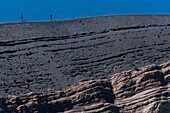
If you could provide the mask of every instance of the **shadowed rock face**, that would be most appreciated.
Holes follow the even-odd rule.
[[[109,78],[105,79],[91,80],[87,81],[79,82],[79,84],[75,86],[71,86],[67,88],[63,91],[57,90],[52,90],[47,92],[41,93],[31,93],[23,95],[17,96],[10,96],[6,98],[0,98],[0,108],[1,112],[12,113],[10,112],[23,113],[54,113],[58,112],[73,113],[79,112],[92,113],[97,113],[101,112],[106,113],[169,113],[170,109],[170,88],[169,90],[170,82],[170,61],[160,65],[151,65],[144,67],[140,68],[136,68],[125,72],[118,73]]]
[[[166,15],[149,15],[137,16],[128,15],[124,16],[110,16],[86,18],[66,20],[50,22],[35,22],[19,23],[1,24],[0,27],[0,96],[15,95],[32,92],[42,92],[48,89],[59,88],[65,88],[70,85],[75,84],[77,81],[85,79],[92,79],[108,77],[115,73],[131,69],[137,66],[143,66],[154,63],[156,64],[164,62],[169,59],[170,47],[170,16]]]

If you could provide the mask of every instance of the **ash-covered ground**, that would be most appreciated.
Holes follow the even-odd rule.
[[[12,23],[4,23],[0,24],[0,96],[15,95],[32,92],[42,92],[51,89],[61,89],[74,84],[79,81],[90,79],[105,78],[115,73],[142,66],[153,64],[159,64],[169,60],[170,54],[170,15],[110,15],[112,16],[107,16],[83,18],[63,20],[61,20],[50,22],[34,22]]]

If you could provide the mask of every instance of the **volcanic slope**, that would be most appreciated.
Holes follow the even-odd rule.
[[[170,81],[170,61],[160,65],[151,65],[140,68],[136,68],[131,70],[115,74],[112,76],[105,79],[101,79],[91,80],[81,82],[77,85],[68,87],[64,90],[51,90],[41,93],[34,93],[32,92],[24,95],[16,96],[9,96],[6,98],[0,98],[0,112],[5,113],[65,113],[170,113],[170,89],[169,85]]]
[[[168,60],[170,55],[170,15],[121,15],[117,16],[113,15],[114,16],[107,16],[83,18],[63,20],[48,22],[34,22],[12,23],[4,23],[0,24],[0,96],[15,95],[31,92],[42,92],[48,89],[59,88],[57,89],[64,88],[77,82],[90,79],[103,78],[107,77],[115,73],[123,71],[140,66],[144,66],[149,64],[156,63],[154,64],[162,63]]]

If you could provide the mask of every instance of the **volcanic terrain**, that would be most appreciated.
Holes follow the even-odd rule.
[[[152,112],[157,108],[159,113],[164,107],[169,110],[170,106],[169,101],[169,63],[163,63],[170,60],[170,15],[110,15],[108,16],[91,17],[74,19],[60,20],[49,22],[29,22],[7,23],[0,23],[0,84],[1,110],[5,112],[18,111],[22,112],[22,110],[28,109],[27,104],[31,104],[32,108],[29,112],[38,111],[41,113],[43,112],[39,109],[43,106],[50,107],[45,110],[54,109],[53,112],[78,112],[82,111],[97,112],[121,112],[125,113],[136,112],[141,112],[148,113]],[[152,64],[157,64],[144,68],[138,68]],[[34,102],[36,99],[39,103]],[[60,106],[57,108],[53,107],[55,106]]]

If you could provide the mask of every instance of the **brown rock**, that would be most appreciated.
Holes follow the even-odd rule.
[[[7,113],[15,112],[22,113],[54,113],[58,112],[73,113],[81,113],[79,112],[88,113],[147,113],[169,113],[170,109],[170,78],[170,65],[167,63],[159,65],[152,65],[136,69],[131,70],[113,75],[111,78],[106,79],[92,80],[81,82],[78,85],[69,87],[63,91],[54,91],[50,90],[49,92],[39,93],[31,93],[23,95],[4,98],[0,99],[1,104],[0,111]]]

